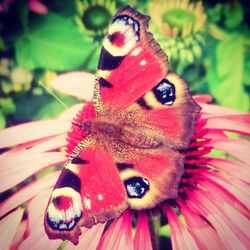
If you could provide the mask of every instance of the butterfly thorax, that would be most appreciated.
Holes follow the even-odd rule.
[[[112,142],[116,142],[121,143],[134,148],[143,149],[157,149],[166,145],[166,138],[165,138],[154,130],[153,128],[142,125],[138,126],[138,124],[122,124],[118,122],[114,121],[109,121],[107,118],[101,117],[96,118],[98,119],[84,120],[80,126],[82,130],[83,130],[89,135],[93,137],[97,140],[103,144],[109,144]]]

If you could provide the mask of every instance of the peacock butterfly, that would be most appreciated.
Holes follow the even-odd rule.
[[[177,197],[179,183],[184,170],[184,156],[181,152],[187,148],[193,133],[200,107],[192,98],[186,84],[183,79],[174,73],[169,71],[167,57],[148,31],[148,25],[149,17],[143,15],[129,7],[124,7],[113,17],[104,40],[97,71],[93,101],[86,104],[72,123],[72,129],[68,135],[69,145],[68,149],[69,157],[54,188],[46,210],[44,221],[46,231],[50,239],[67,239],[77,245],[82,226],[90,228],[95,224],[102,223],[118,217],[128,208],[139,210],[155,208],[162,201]]]

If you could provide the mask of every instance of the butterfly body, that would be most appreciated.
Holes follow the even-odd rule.
[[[102,223],[120,216],[128,207],[137,210],[153,208],[166,200],[178,197],[178,186],[184,170],[184,155],[180,152],[187,148],[194,130],[200,108],[192,98],[184,80],[174,73],[168,71],[167,57],[147,30],[149,17],[142,15],[129,7],[125,7],[118,12],[112,20],[104,40],[96,77],[93,101],[88,103],[80,112],[72,124],[72,130],[68,135],[68,149],[69,157],[55,186],[48,204],[44,219],[45,229],[49,237],[53,239],[67,239],[77,244],[81,232],[80,227],[91,227],[95,224]]]
[[[90,119],[82,121],[77,125],[90,136],[94,138],[99,144],[104,146],[105,148],[111,148],[107,150],[111,152],[116,152],[116,145],[120,145],[124,148],[126,148],[122,154],[122,155],[126,155],[129,146],[131,150],[140,149],[150,150],[162,149],[165,147],[169,147],[174,146],[168,140],[166,136],[158,129],[152,126],[148,125],[147,121],[140,110],[136,106],[132,106],[131,108],[122,112],[109,110],[93,119]],[[116,158],[115,153],[113,154],[114,158]],[[115,149],[111,149],[112,146]]]

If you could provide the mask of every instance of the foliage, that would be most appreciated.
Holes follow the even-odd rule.
[[[47,14],[40,14],[28,9],[28,0],[16,0],[6,4],[0,15],[0,25],[1,29],[0,44],[0,128],[26,121],[37,119],[43,119],[55,116],[63,110],[59,103],[48,94],[45,89],[38,84],[39,79],[49,88],[50,79],[49,74],[55,76],[61,72],[77,70],[94,72],[98,62],[102,39],[106,29],[108,19],[115,13],[116,9],[126,5],[127,1],[98,0],[52,1],[41,1],[49,10]],[[199,33],[192,32],[187,36],[171,38],[162,33],[154,22],[154,14],[151,15],[150,29],[160,44],[170,56],[171,70],[175,70],[188,81],[193,94],[210,94],[217,103],[243,111],[249,111],[250,69],[250,49],[249,10],[246,1],[241,2],[209,1],[203,1],[206,22]],[[183,21],[191,18],[194,26],[195,24],[196,13],[188,13],[185,17],[185,11],[179,9],[175,11],[165,11],[173,16],[162,17],[162,22],[169,22],[173,27],[177,21],[180,29],[184,27],[181,21],[173,15],[181,12]],[[149,1],[130,1],[129,5],[150,16],[150,4],[154,5],[158,0]],[[67,105],[78,101],[57,93]],[[99,13],[98,16],[91,17],[91,13]]]
[[[79,30],[73,19],[63,17],[53,13],[48,13],[47,15],[39,16],[32,24],[28,31],[16,39],[15,44],[15,48],[17,64],[26,69],[32,70],[41,68],[51,70],[56,70],[60,71],[76,69],[82,64],[83,64],[87,57],[89,52],[84,48],[90,47],[92,42],[89,38],[84,36]]]

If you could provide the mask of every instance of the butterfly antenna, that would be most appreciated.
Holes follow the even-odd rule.
[[[38,81],[38,84],[42,86],[43,88],[47,90],[47,92],[53,96],[56,100],[58,100],[61,105],[66,109],[68,109],[68,106],[57,96],[51,91],[53,90],[50,90],[45,84],[44,85],[42,81]]]

